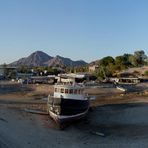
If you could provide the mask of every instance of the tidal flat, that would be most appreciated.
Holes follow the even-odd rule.
[[[139,92],[129,92],[128,94],[124,94],[118,91],[114,88],[89,88],[86,90],[89,94],[97,96],[95,100],[91,102],[92,109],[85,118],[79,121],[67,126],[64,130],[59,130],[58,127],[48,115],[32,114],[24,111],[24,107],[28,104],[34,103],[38,103],[39,106],[41,103],[46,106],[46,100],[41,98],[46,97],[50,90],[51,94],[53,86],[44,86],[40,85],[36,86],[24,86],[22,88],[7,92],[7,86],[10,90],[10,85],[3,86],[3,92],[1,89],[0,100],[0,147],[3,148],[45,148],[51,148],[49,147],[57,148],[74,147],[72,148],[103,147],[148,147],[148,120],[147,116],[148,112],[148,99],[147,92],[148,88],[147,84],[140,84],[136,87],[141,88]],[[42,91],[46,89],[46,93]],[[16,85],[18,87],[22,87]],[[48,89],[44,88],[47,87]]]

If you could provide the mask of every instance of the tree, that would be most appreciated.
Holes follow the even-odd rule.
[[[19,67],[18,72],[23,73],[27,73],[31,72],[30,68],[26,66],[23,65]]]
[[[131,64],[131,65],[135,67],[138,66],[138,62],[136,57],[134,55],[130,55],[132,56],[129,56],[129,61]]]
[[[146,56],[144,51],[142,50],[138,50],[140,51],[135,51],[134,53],[135,59],[136,57],[137,62],[139,65],[139,66],[144,64],[146,59],[147,59],[147,56]]]
[[[115,59],[115,64],[118,65],[122,65],[123,64],[123,60],[124,60],[123,56],[117,56]]]
[[[94,74],[97,78],[98,79],[100,80],[105,79],[108,77],[111,77],[112,76],[114,72],[113,67],[115,65],[111,64],[108,64],[110,65],[105,66],[107,67],[103,66],[99,66],[99,67],[94,73]]]
[[[124,54],[123,57],[123,65],[127,66],[127,67],[131,66],[131,64],[129,60],[129,57],[132,55],[130,54]]]
[[[131,65],[130,61],[129,60],[129,56],[130,58],[131,54],[125,54],[122,56],[117,56],[115,59],[115,64],[118,65],[124,65],[128,67]]]
[[[145,71],[144,74],[146,76],[148,76],[148,71]]]
[[[100,65],[102,66],[106,66],[110,64],[110,63],[114,64],[114,60],[115,61],[113,57],[109,56],[105,57],[104,58],[100,60]]]
[[[94,73],[94,75],[98,78],[96,79],[101,80],[105,78],[104,71],[103,72],[101,68],[97,69]]]
[[[88,72],[88,67],[86,66],[78,66],[74,68],[76,72]]]

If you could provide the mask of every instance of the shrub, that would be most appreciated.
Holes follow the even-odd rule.
[[[148,76],[148,71],[145,71],[144,74],[146,76]]]

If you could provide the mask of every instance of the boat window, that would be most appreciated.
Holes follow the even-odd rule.
[[[56,87],[55,90],[56,93],[58,91]]]
[[[85,90],[81,89],[80,92],[80,94],[83,94],[83,91]]]
[[[70,89],[69,92],[69,94],[72,94],[73,93],[73,89]]]
[[[61,93],[64,93],[64,89],[62,87],[61,89]]]
[[[81,94],[81,90],[77,90],[77,93],[80,94]]]
[[[77,94],[77,89],[74,89],[74,94]]]
[[[65,93],[68,94],[68,89],[65,89]]]

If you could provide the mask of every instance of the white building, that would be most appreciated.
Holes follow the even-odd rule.
[[[97,70],[98,68],[99,70],[99,66],[97,65],[90,65],[89,68],[89,72],[93,72]]]

